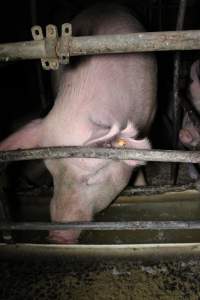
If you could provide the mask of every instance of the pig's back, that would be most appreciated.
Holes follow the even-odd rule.
[[[128,8],[115,3],[99,3],[85,10],[74,18],[72,21],[73,34],[74,36],[91,35],[99,35],[120,33],[139,32],[145,31],[144,28],[138,21],[130,12]]]
[[[59,114],[62,121],[70,124],[74,131],[66,133],[67,135],[76,134],[75,127],[79,130],[77,123],[82,127],[89,119],[99,124],[110,126],[115,122],[119,123],[123,129],[126,125],[128,120],[131,120],[136,127],[145,135],[153,119],[156,107],[155,101],[156,95],[156,64],[154,58],[151,54],[132,53],[130,54],[116,54],[100,55],[84,57],[78,59],[74,58],[75,62],[68,66],[62,77],[59,93],[55,104],[50,116]],[[116,5],[97,5],[92,8],[87,10],[76,17],[72,23],[73,35],[80,35],[107,34],[139,32],[144,30],[140,24],[124,7]]]

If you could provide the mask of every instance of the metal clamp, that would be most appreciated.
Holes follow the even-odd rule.
[[[61,32],[61,36],[59,40],[58,35],[57,27],[54,25],[50,24],[46,26],[46,37],[45,39],[43,35],[42,28],[39,26],[33,26],[31,29],[32,35],[34,40],[39,41],[44,40],[45,42],[45,46],[46,58],[41,58],[41,61],[43,69],[48,70],[57,70],[59,67],[59,63],[62,64],[68,64],[69,62],[69,49],[70,39],[72,34],[72,30],[71,25],[72,24],[66,23],[62,25]]]
[[[59,65],[58,59],[56,53],[57,38],[58,38],[57,30],[56,26],[50,24],[46,26],[46,33],[45,44],[46,58],[41,58],[41,61],[43,69],[48,70],[54,70],[58,69]],[[37,41],[44,40],[43,32],[41,27],[36,25],[31,28],[33,39]]]
[[[59,41],[57,45],[57,56],[58,54],[60,64],[67,64],[69,63],[69,59],[70,53],[69,53],[71,37],[72,35],[72,27],[70,23],[63,23],[61,29],[61,36]]]

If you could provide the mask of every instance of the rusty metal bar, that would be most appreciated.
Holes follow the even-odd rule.
[[[177,31],[179,31],[183,29],[184,22],[186,10],[187,4],[187,0],[180,0],[179,4],[178,13],[176,28]]]
[[[145,150],[108,148],[93,148],[74,146],[66,146],[64,147],[51,147],[32,149],[22,150],[0,151],[0,162],[7,162],[25,160],[41,159],[70,158],[96,158],[100,159],[127,160],[151,161],[168,162],[200,163],[200,151],[185,151],[163,150]]]
[[[200,30],[190,30],[186,31],[179,31],[157,32],[147,32],[128,34],[100,35],[96,36],[92,36],[70,37],[69,45],[66,49],[66,55],[74,56],[98,54],[115,53],[145,52],[158,51],[183,50],[195,50],[200,49]],[[39,59],[41,58],[46,59],[45,40],[34,41],[30,41],[4,44],[0,44],[0,61],[5,61],[25,59]]]
[[[70,47],[70,56],[83,55],[94,54],[113,53],[136,52],[162,51],[177,50],[185,50],[200,49],[200,31],[190,30],[192,31],[186,31],[150,32],[146,32],[130,34],[118,35],[91,36],[81,37],[75,37],[71,40]]]
[[[47,102],[45,90],[42,70],[39,61],[36,61],[35,64],[35,68],[37,81],[38,83],[39,93],[41,104],[41,115],[46,113],[47,108],[48,106],[48,102]],[[38,22],[37,19],[37,0],[30,0],[29,2],[31,26],[35,26]]]
[[[25,230],[23,231],[32,230],[38,230],[42,231],[49,230],[66,230],[70,229],[85,230],[200,230],[200,221],[129,221],[127,222],[69,222],[65,223],[35,222],[31,223],[27,222],[23,223],[0,223],[0,230],[13,230],[18,231]]]
[[[183,192],[189,190],[199,190],[200,188],[200,186],[198,182],[192,182],[194,183],[190,183],[181,185],[172,185],[154,186],[144,186],[131,188],[127,188],[118,196],[125,196],[144,195],[156,195],[165,193],[176,192]]]
[[[20,42],[14,43],[0,44],[0,61],[7,62],[11,60],[19,60],[34,59],[38,59],[46,56],[45,43],[44,41],[28,41],[26,42]]]
[[[145,195],[154,195],[173,192],[183,192],[189,190],[194,190],[192,191],[200,190],[200,184],[197,180],[197,182],[195,182],[179,185],[175,185],[151,186],[147,186],[133,187],[135,188],[129,187],[127,188],[120,193],[119,196],[124,196]],[[17,196],[22,197],[42,197],[44,196],[51,197],[53,193],[53,188],[44,186],[42,187],[25,190],[19,191],[16,192]]]
[[[8,205],[7,202],[6,195],[2,188],[0,186],[0,222],[10,222],[11,220],[11,218]],[[11,232],[8,230],[4,230],[2,233],[3,240],[8,243],[12,243],[13,241]],[[0,178],[1,180],[1,176]]]
[[[175,53],[174,60],[174,64],[173,85],[173,115],[174,119],[173,126],[173,150],[177,149],[178,139],[178,133],[180,129],[181,113],[181,109],[179,93],[179,89],[180,71],[181,54],[179,50]],[[179,31],[183,29],[184,20],[186,11],[187,1],[188,0],[180,0],[179,3],[178,13],[177,18],[176,30]],[[176,184],[177,179],[178,175],[179,165],[177,164],[173,164],[171,169],[172,173],[171,176],[173,180],[173,183]]]

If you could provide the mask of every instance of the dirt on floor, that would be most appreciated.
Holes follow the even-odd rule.
[[[152,264],[145,264],[125,259],[87,260],[68,258],[64,260],[41,261],[33,257],[32,260],[0,260],[1,273],[0,282],[0,300],[33,299],[52,299],[56,300],[75,299],[108,299],[131,299],[138,300],[142,299],[153,300],[158,299],[162,300],[183,299],[188,299],[195,300],[200,299],[200,260],[196,259],[191,259],[187,261],[177,261],[159,262]]]

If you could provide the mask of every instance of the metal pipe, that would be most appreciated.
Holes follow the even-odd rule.
[[[131,188],[127,188],[118,196],[125,196],[144,195],[154,195],[166,193],[175,192],[183,192],[189,190],[197,190],[200,188],[199,184],[194,182],[195,183],[191,183],[180,185],[175,185],[177,186],[172,185],[154,186],[144,186]]]
[[[84,230],[193,230],[200,229],[200,221],[129,221],[127,222],[69,222],[65,223],[35,222],[31,223],[27,222],[23,223],[0,223],[0,230],[13,230],[17,231],[22,230],[26,231],[29,230],[35,230],[39,231],[50,230],[67,230],[71,229]]]
[[[39,61],[36,61],[35,63],[35,67],[38,84],[39,92],[41,103],[41,116],[43,116],[46,112],[48,105],[45,93],[45,89],[43,80],[42,71],[41,65]],[[37,0],[30,0],[30,13],[31,27],[35,26],[38,22],[37,13]]]
[[[173,113],[174,117],[173,128],[173,149],[177,149],[178,139],[178,133],[180,129],[181,109],[179,93],[180,68],[181,56],[180,52],[178,50],[175,54],[174,60],[174,64],[173,85]],[[176,29],[178,31],[182,30],[183,28],[184,21],[187,3],[187,0],[180,0],[179,4],[177,20]],[[176,184],[178,173],[179,165],[177,164],[173,164],[172,167],[172,172],[171,176],[173,180],[173,183]]]
[[[10,43],[4,44],[0,44],[0,61],[9,62],[7,61],[14,60],[19,60],[34,59],[38,59],[46,56],[45,43],[44,41],[28,41],[24,42]]]
[[[119,196],[125,196],[144,195],[154,195],[173,192],[183,192],[189,190],[194,190],[192,191],[200,190],[200,183],[198,182],[193,182],[186,184],[173,186],[169,185],[157,186],[141,186],[132,188],[132,187],[127,188],[120,193]],[[53,193],[53,188],[44,186],[44,187],[35,188],[26,190],[19,191],[15,194],[20,197],[40,197],[44,196],[47,197],[51,197]]]
[[[127,160],[152,161],[167,162],[200,163],[200,151],[184,151],[162,150],[144,150],[128,149],[106,148],[93,148],[74,146],[66,146],[64,147],[51,147],[32,149],[22,150],[0,151],[0,162],[7,162],[25,160],[65,158],[96,158],[100,159]]]
[[[118,53],[143,52],[179,50],[195,50],[200,49],[200,30],[190,30],[186,31],[179,31],[157,32],[147,32],[127,34],[102,35],[92,36],[70,37],[69,48],[66,46],[66,57],[69,53],[70,56],[91,55],[95,54]],[[4,61],[26,59],[39,59],[41,58],[46,59],[45,40],[34,41],[30,41],[4,44],[0,44],[0,61]]]
[[[70,56],[94,54],[113,53],[138,52],[160,51],[179,50],[185,50],[200,49],[200,31],[196,30],[197,31],[192,30],[190,31],[185,31],[151,32],[147,32],[128,34],[120,35],[118,34],[114,35],[75,37],[72,38],[70,45],[70,50],[69,52]]]
[[[10,222],[11,220],[11,218],[8,204],[7,203],[6,195],[2,188],[0,186],[0,221],[6,222]],[[2,233],[3,240],[8,243],[12,243],[13,241],[11,232],[8,230],[4,230]],[[1,180],[1,175],[0,178]]]
[[[185,16],[187,4],[187,0],[180,0],[179,4],[178,13],[176,28],[177,31],[184,29],[183,28]]]

